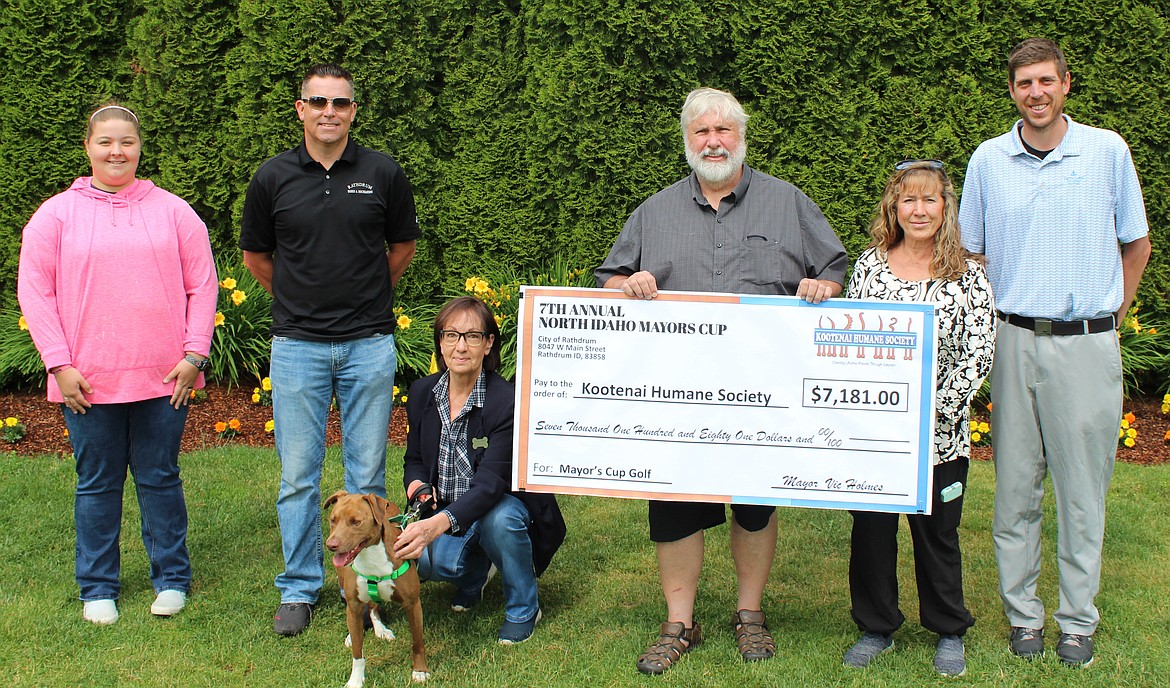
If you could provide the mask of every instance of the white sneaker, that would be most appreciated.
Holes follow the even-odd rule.
[[[168,589],[160,592],[151,606],[150,610],[153,615],[167,617],[171,616],[176,614],[184,608],[186,600],[186,593],[178,590]]]
[[[83,607],[83,615],[84,619],[92,623],[102,625],[109,625],[114,623],[118,620],[119,616],[116,605],[115,600],[111,599],[102,599],[98,600],[85,601]]]

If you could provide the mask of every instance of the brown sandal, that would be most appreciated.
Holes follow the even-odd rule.
[[[641,673],[658,675],[663,673],[676,663],[682,655],[702,643],[701,626],[695,622],[689,630],[680,622],[664,622],[661,627],[659,638],[637,659],[637,668]]]
[[[735,632],[739,651],[744,661],[757,661],[771,658],[775,654],[776,646],[766,624],[764,612],[760,611],[739,610],[733,620],[732,625]]]

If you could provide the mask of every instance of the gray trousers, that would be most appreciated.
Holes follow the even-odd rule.
[[[1036,336],[1033,331],[999,322],[994,364],[990,377],[992,386],[992,435],[996,472],[996,489],[993,534],[999,570],[1001,596],[1010,626],[1043,628],[1046,613],[1036,590],[1040,572],[1041,506],[1045,473],[1051,472],[1056,504],[1060,603],[1054,617],[1063,633],[1093,635],[1100,619],[1094,600],[1099,587],[1105,520],[1105,498],[1113,472],[1122,408],[1121,362],[1117,335],[1112,331],[1097,334],[1066,336]]]

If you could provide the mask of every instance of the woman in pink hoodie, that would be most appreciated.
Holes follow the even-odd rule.
[[[18,276],[18,297],[34,341],[48,371],[47,399],[61,403],[75,456],[78,481],[75,494],[76,574],[86,621],[110,625],[118,619],[122,493],[127,470],[132,474],[141,511],[142,538],[151,564],[150,576],[157,596],[150,609],[154,615],[171,616],[184,607],[192,575],[186,543],[187,514],[177,460],[190,391],[203,385],[214,324],[217,280],[206,226],[184,200],[134,176],[142,150],[138,116],[112,101],[94,111],[89,120],[84,144],[93,171],[41,205],[24,228]]]

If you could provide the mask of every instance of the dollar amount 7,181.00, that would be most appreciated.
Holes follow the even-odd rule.
[[[908,408],[909,385],[905,383],[845,380],[805,379],[802,403],[805,408],[828,408],[854,410],[906,412]]]

